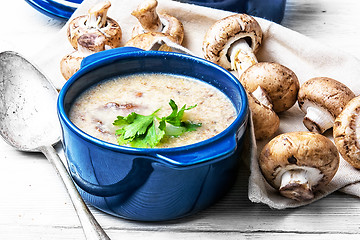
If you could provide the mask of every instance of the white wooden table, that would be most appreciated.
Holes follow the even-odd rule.
[[[340,193],[336,193],[305,207],[280,211],[270,209],[266,206],[252,203],[247,199],[247,171],[243,171],[238,183],[224,199],[212,207],[196,215],[176,221],[157,223],[142,223],[124,220],[104,214],[94,208],[90,208],[111,239],[260,239],[266,238],[301,239],[360,239],[360,199]],[[18,152],[0,140],[0,239],[84,239],[82,229],[63,184],[43,155]],[[360,13],[360,0],[288,0],[283,25],[330,46],[360,57]],[[1,8],[0,21],[0,50],[15,50],[26,56],[35,53],[40,42],[60,30],[64,22],[52,19],[39,13],[22,0],[3,0],[0,4]]]

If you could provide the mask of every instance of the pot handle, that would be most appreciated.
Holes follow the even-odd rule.
[[[113,184],[107,185],[99,185],[91,183],[82,178],[78,173],[75,166],[71,166],[69,171],[74,181],[81,189],[90,194],[101,197],[109,197],[122,194],[123,195],[130,195],[140,187],[145,184],[148,179],[150,175],[153,171],[152,162],[147,159],[141,158],[137,158],[133,160],[132,168],[124,178],[118,182]]]
[[[144,50],[139,48],[133,47],[119,47],[117,48],[111,49],[95,53],[88,56],[83,59],[81,63],[81,68],[99,60],[103,60],[103,59],[119,55],[126,53],[133,52],[145,51]]]
[[[176,152],[163,154],[159,153],[154,156],[155,162],[160,162],[165,165],[169,167],[175,168],[180,167],[183,169],[207,162],[209,160],[214,161],[214,159],[220,160],[228,157],[235,153],[244,138],[245,132],[247,128],[248,118],[247,116],[246,119],[237,130],[236,133],[232,134],[230,133],[223,137],[213,142],[213,146],[206,145],[203,147],[191,149],[188,149],[181,154],[179,154]]]
[[[211,147],[197,148],[196,151],[189,150],[180,155],[175,153],[173,154],[169,153],[165,154],[156,154],[157,161],[162,163],[167,166],[172,168],[176,168],[180,167],[182,169],[191,168],[200,164],[205,163],[209,161],[214,161],[214,159],[220,160],[228,157],[234,153],[238,147],[235,135],[230,135],[224,139],[215,143],[217,147]]]

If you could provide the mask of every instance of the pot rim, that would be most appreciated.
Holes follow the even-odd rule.
[[[82,139],[101,147],[112,151],[130,154],[156,157],[160,154],[166,156],[167,153],[171,153],[171,155],[182,152],[182,153],[206,147],[224,138],[233,137],[236,139],[237,129],[242,125],[246,124],[249,113],[247,97],[245,90],[235,76],[225,69],[214,63],[198,57],[180,53],[172,52],[148,51],[136,51],[134,52],[124,52],[117,54],[113,54],[110,56],[105,56],[102,58],[98,58],[94,61],[88,62],[77,71],[64,85],[60,91],[57,104],[58,115],[64,125]],[[101,140],[86,133],[74,125],[70,120],[66,113],[64,105],[65,96],[68,91],[76,80],[81,76],[86,74],[92,70],[119,60],[131,57],[145,57],[147,56],[158,56],[158,57],[186,59],[206,65],[222,72],[230,81],[232,80],[240,94],[242,100],[240,109],[235,120],[222,132],[206,140],[192,144],[178,147],[168,148],[137,148],[118,145]],[[172,160],[165,157],[163,161],[167,161],[172,165],[188,166],[200,163],[210,159],[195,160],[197,161],[186,163],[173,162]],[[218,157],[229,154],[225,152],[215,157]],[[112,50],[107,50],[103,52],[111,51]],[[200,78],[196,80],[202,81]],[[211,84],[206,82],[204,83]]]

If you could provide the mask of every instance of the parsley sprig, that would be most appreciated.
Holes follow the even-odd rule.
[[[179,110],[175,102],[171,98],[169,104],[172,109],[171,114],[161,118],[156,115],[160,109],[158,109],[151,114],[146,116],[138,114],[134,112],[125,117],[121,116],[117,116],[117,118],[112,124],[120,128],[116,130],[117,140],[119,145],[126,145],[128,144],[133,147],[143,148],[154,147],[159,144],[162,139],[166,136],[170,136],[177,137],[186,132],[194,131],[201,126],[201,123],[195,123],[188,121],[183,121],[182,119],[185,111],[195,108],[197,105],[186,107],[186,104]]]

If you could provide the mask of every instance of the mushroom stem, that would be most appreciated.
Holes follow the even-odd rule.
[[[270,108],[273,106],[270,99],[268,95],[261,86],[258,86],[255,91],[252,92],[252,95],[262,104]]]
[[[306,170],[302,169],[295,169],[284,172],[281,177],[281,185],[279,189],[280,193],[284,196],[298,201],[309,200],[314,198],[314,195],[312,191],[310,182],[309,182]]]
[[[306,114],[303,120],[303,123],[309,131],[315,132],[318,133],[322,133],[333,126],[335,119],[332,114],[331,114],[326,110],[316,106],[308,106],[306,110]]]
[[[240,77],[243,72],[251,66],[257,63],[258,62],[256,57],[253,51],[246,41],[244,39],[240,39],[233,44],[230,49],[230,55],[231,69],[237,71],[239,76]]]
[[[107,16],[107,12],[111,5],[111,4],[109,1],[105,1],[97,4],[90,8],[88,12],[88,19],[86,23],[86,26],[89,28],[95,28],[99,29],[104,27],[106,26]]]
[[[158,2],[155,0],[148,0],[141,3],[136,10],[134,10],[131,14],[137,18],[145,32],[161,32],[163,29],[163,25],[156,11],[156,6],[157,8]]]

